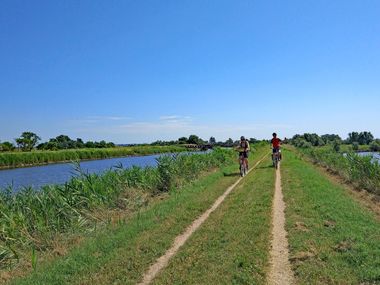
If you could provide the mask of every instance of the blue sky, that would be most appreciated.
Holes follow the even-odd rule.
[[[151,142],[158,139],[167,140],[196,134],[205,139],[214,136],[218,141],[242,136],[268,138],[274,130],[283,138],[302,132],[336,133],[345,138],[350,131],[371,131],[376,137],[380,137],[379,111],[380,105],[380,0],[340,1],[323,0],[257,1],[196,0],[172,1],[84,1],[33,1],[1,0],[0,8],[0,141],[12,140],[26,130],[36,132],[44,141],[61,134],[66,134],[73,138],[80,137],[86,140],[105,140],[120,143]]]

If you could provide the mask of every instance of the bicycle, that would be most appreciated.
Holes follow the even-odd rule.
[[[239,153],[239,166],[240,176],[243,177],[248,173],[248,166],[246,162],[246,159],[244,155],[244,149],[240,148],[236,148],[236,152],[237,150]]]
[[[241,177],[243,177],[248,173],[248,169],[246,164],[244,155],[242,153],[239,157],[239,161],[240,167],[239,166],[240,172]]]
[[[276,168],[274,169],[278,169],[278,165],[280,160],[280,154],[278,150],[277,149],[274,153],[273,151],[272,158],[273,166]]]

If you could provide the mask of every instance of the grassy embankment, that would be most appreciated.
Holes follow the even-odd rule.
[[[337,174],[360,189],[364,189],[376,195],[380,195],[380,163],[374,163],[371,156],[360,156],[353,152],[348,152],[344,154],[335,151],[330,148],[309,148],[307,149],[298,149],[298,151],[304,154],[313,161],[312,162],[320,165]]]
[[[182,146],[135,146],[131,147],[121,147],[97,149],[96,148],[90,149],[73,149],[69,150],[47,151],[17,152],[0,153],[0,169],[40,165],[52,163],[72,161],[98,159],[102,159],[116,157],[139,155],[159,154],[160,153],[177,152],[188,151],[188,149]]]
[[[214,172],[187,186],[183,187],[172,185],[167,197],[162,200],[158,199],[144,207],[138,207],[139,211],[131,214],[128,219],[121,218],[117,223],[107,225],[105,229],[97,231],[91,234],[77,247],[73,248],[64,256],[48,262],[41,262],[34,266],[34,273],[25,279],[13,280],[12,284],[111,284],[132,284],[139,280],[144,272],[154,260],[164,253],[171,244],[175,236],[182,232],[190,222],[210,206],[221,193],[236,180],[238,176],[224,175],[225,174],[236,173],[236,161],[230,162],[227,168]],[[183,176],[187,177],[194,175],[193,171],[190,167]],[[254,160],[263,153],[262,150],[254,155]],[[163,175],[167,175],[168,171],[163,171]],[[174,176],[173,181],[178,181]]]
[[[226,199],[223,203],[209,218],[202,226],[189,240],[175,257],[170,261],[168,265],[152,284],[266,284],[266,276],[268,269],[270,242],[272,201],[274,191],[275,173],[268,155],[267,159],[263,162],[247,177],[237,187]]]
[[[332,182],[313,166],[297,157],[293,152],[285,151],[281,169],[284,197],[287,206],[286,211],[287,227],[292,267],[299,284],[380,284],[380,222],[373,213],[361,206],[359,202],[353,200],[344,187]]]
[[[230,151],[216,150],[212,153],[204,154],[181,155],[173,156],[163,156],[159,158],[157,168],[147,168],[143,169],[136,167],[128,169],[118,169],[114,171],[109,171],[99,175],[79,172],[79,176],[73,178],[64,185],[45,186],[39,191],[28,188],[14,194],[10,188],[8,192],[0,191],[0,220],[1,224],[0,255],[0,266],[10,265],[13,261],[19,259],[19,253],[24,249],[31,248],[42,251],[52,247],[52,242],[57,234],[69,232],[76,232],[91,229],[98,219],[97,215],[99,208],[103,207],[129,209],[145,203],[149,196],[155,196],[169,191],[174,188],[178,188],[195,180],[204,172],[218,167],[232,160]]]

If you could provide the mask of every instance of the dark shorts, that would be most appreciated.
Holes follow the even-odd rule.
[[[239,157],[243,156],[244,158],[248,158],[248,152],[239,152]]]
[[[280,149],[278,146],[277,148],[273,148],[272,150],[274,154],[275,153],[279,152],[279,148]]]

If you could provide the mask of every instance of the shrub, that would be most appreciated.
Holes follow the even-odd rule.
[[[374,152],[380,151],[380,140],[377,139],[377,140],[371,142],[370,145],[370,150],[372,151],[376,151]]]
[[[353,142],[352,145],[352,149],[355,151],[359,150],[359,143],[357,142]]]

